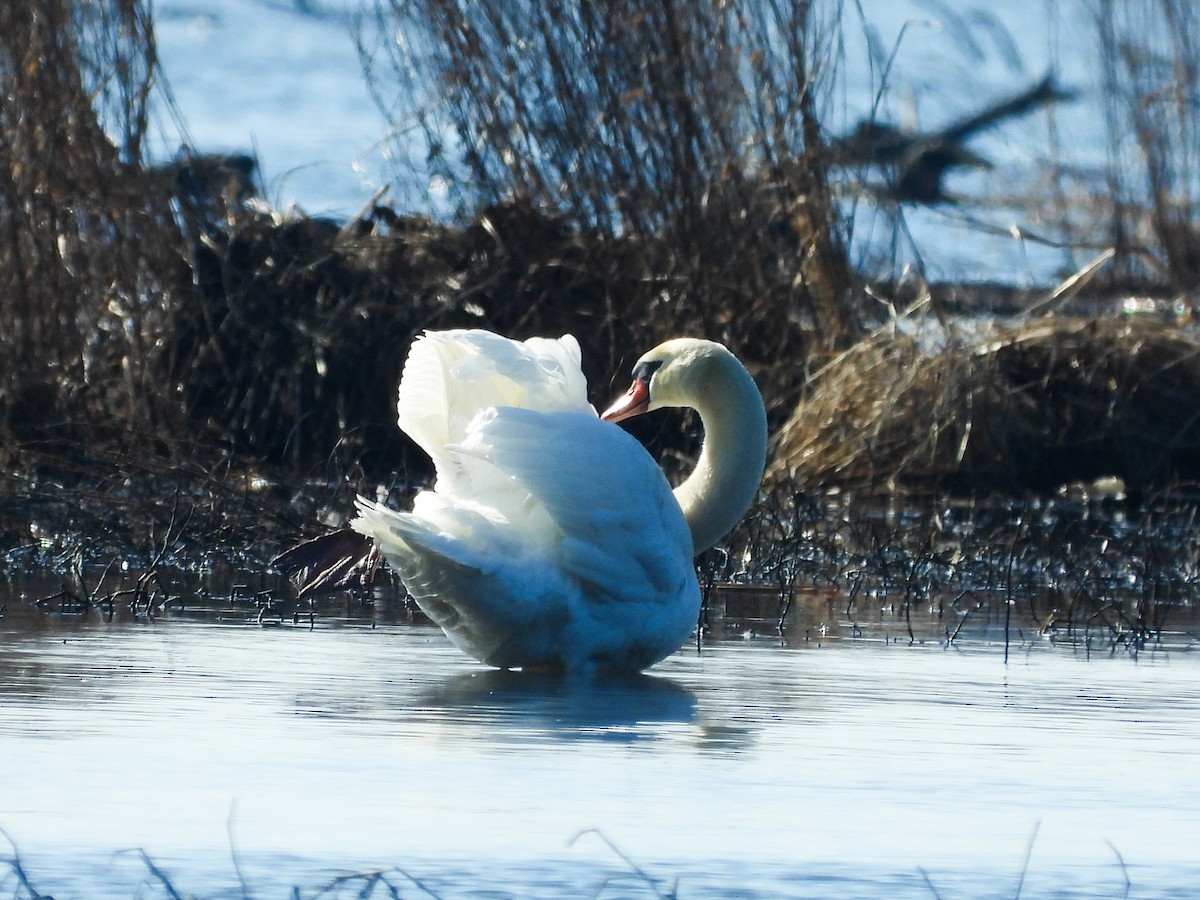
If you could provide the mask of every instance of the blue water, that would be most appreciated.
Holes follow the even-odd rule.
[[[60,897],[129,897],[156,880],[132,848],[143,850],[181,892],[207,896],[240,891],[238,872],[253,896],[282,896],[294,886],[312,892],[340,873],[387,870],[394,885],[418,878],[440,897],[597,896],[606,879],[619,879],[605,896],[652,896],[646,877],[664,892],[678,879],[680,897],[931,897],[928,879],[942,896],[1012,896],[1024,870],[1023,897],[1120,896],[1127,874],[1135,896],[1190,896],[1200,872],[1200,665],[1191,651],[1091,660],[1042,643],[1022,646],[1004,665],[1002,647],[979,642],[969,651],[857,641],[781,646],[778,638],[736,639],[682,650],[645,677],[599,686],[489,672],[463,657],[430,625],[365,625],[319,619],[314,631],[161,620],[154,624],[71,622],[49,615],[0,620],[0,739],[6,765],[0,819],[36,889]]]
[[[166,105],[158,107],[164,130],[156,142],[156,154],[169,157],[185,142],[204,152],[254,152],[259,158],[268,199],[281,210],[295,204],[311,215],[352,216],[392,174],[379,147],[388,126],[367,92],[354,44],[353,11],[364,4],[312,3],[316,13],[304,14],[288,3],[256,0],[160,0],[154,4],[156,34],[162,65],[179,117],[173,117]]]
[[[947,190],[982,201],[963,208],[905,207],[903,227],[897,226],[893,212],[864,199],[846,206],[854,215],[853,257],[868,271],[896,273],[920,265],[929,277],[1040,285],[1073,271],[1095,253],[1074,254],[1012,236],[1014,226],[1040,233],[1053,229],[1028,208],[1027,197],[1045,197],[1044,165],[1050,161],[1093,170],[1104,164],[1105,148],[1091,41],[1079,38],[1089,15],[1083,0],[1038,4],[937,3],[932,0],[868,0],[848,7],[842,30],[844,59],[835,60],[839,77],[826,112],[826,126],[836,136],[869,114],[884,83],[879,118],[913,127],[935,128],[1028,86],[1053,67],[1064,83],[1081,91],[1079,101],[1009,123],[972,141],[971,148],[992,160],[997,168],[987,173],[966,171],[949,176]],[[160,56],[184,129],[163,112],[157,153],[169,157],[184,139],[206,152],[254,150],[260,160],[269,199],[281,209],[294,203],[312,215],[354,215],[384,184],[393,186],[388,198],[405,212],[437,212],[444,204],[437,187],[421,169],[421,149],[390,138],[388,125],[369,97],[355,46],[358,15],[374,6],[369,0],[314,0],[301,4],[277,0],[159,0],[155,5]],[[888,69],[870,60],[869,35],[889,58]]]

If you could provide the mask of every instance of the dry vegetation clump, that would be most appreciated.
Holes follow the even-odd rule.
[[[78,4],[55,0],[0,5],[0,203],[0,313],[6,326],[0,332],[0,433],[13,438],[85,439],[83,426],[136,421],[151,429],[159,423],[158,386],[147,382],[146,357],[152,347],[162,310],[169,307],[168,286],[178,272],[174,219],[168,197],[153,174],[140,169],[155,48],[148,12],[138,0],[115,0],[101,4]]]
[[[803,489],[833,486],[895,490],[946,488],[962,492],[1051,492],[1064,484],[1114,475],[1132,491],[1200,480],[1200,341],[1176,327],[1151,321],[1104,318],[1089,320],[1049,318],[1014,327],[999,327],[971,344],[953,340],[934,353],[923,350],[916,339],[888,332],[866,340],[840,356],[813,380],[812,389],[777,435],[775,461],[768,479]]]
[[[464,227],[443,226],[424,218],[400,216],[380,205],[345,226],[319,220],[243,213],[228,229],[195,242],[196,293],[173,311],[155,360],[166,383],[176,384],[188,419],[205,425],[212,440],[228,441],[234,450],[303,469],[335,451],[339,461],[383,470],[398,465],[408,444],[395,427],[395,391],[411,339],[426,328],[486,327],[515,338],[572,332],[581,340],[588,377],[602,385],[642,340],[634,335],[638,304],[650,304],[652,249],[629,240],[600,241],[576,228],[564,216],[545,213],[524,200],[486,206]]]

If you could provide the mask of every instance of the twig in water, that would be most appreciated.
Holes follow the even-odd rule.
[[[69,590],[65,583],[58,592],[38,598],[34,604],[40,608],[43,608],[54,601],[59,600],[67,601],[75,607],[81,609],[87,609],[87,601],[83,598]]]
[[[592,833],[598,838],[619,858],[629,867],[633,875],[645,882],[655,895],[662,900],[676,900],[678,893],[678,878],[668,893],[663,893],[658,886],[658,880],[653,878],[598,829],[594,828],[589,828],[578,833],[568,842],[567,847],[573,846],[581,837]],[[597,892],[597,897],[614,878],[610,876],[602,882]]]
[[[1013,900],[1019,900],[1028,869],[1037,835],[1040,829],[1040,819],[1035,825],[1029,839],[1023,864],[1015,895]]]
[[[166,874],[150,857],[143,848],[119,851],[120,855],[126,853],[138,855],[151,874],[158,880],[172,900],[183,900],[183,896],[177,891]]]
[[[947,638],[947,649],[952,645],[971,614],[971,610],[967,609],[954,630]]]
[[[1116,847],[1108,840],[1105,841],[1113,852],[1116,857],[1124,879],[1124,891],[1122,895],[1122,900],[1126,900],[1129,896],[1132,886],[1127,867],[1122,855]]]
[[[0,835],[9,843],[12,850],[12,857],[0,859],[0,860],[10,868],[16,876],[20,884],[30,896],[31,900],[53,900],[53,898],[42,894],[34,888],[24,868],[14,842],[4,829],[0,827]]]
[[[781,593],[782,609],[778,617],[777,626],[778,631],[782,634],[787,616],[793,606],[795,593],[794,581],[786,586],[781,588]]]
[[[361,880],[364,884],[357,895],[363,898],[370,897],[377,885],[383,885],[392,898],[401,898],[400,888],[386,878],[388,872],[395,872],[410,882],[418,889],[435,900],[440,900],[440,896],[416,877],[403,869],[395,866],[388,870],[372,871],[339,876],[333,879],[313,896],[314,900],[327,894],[339,892],[342,887]],[[293,895],[298,898],[299,894],[297,889]]]
[[[234,838],[234,823],[237,805],[235,799],[230,806],[230,810],[227,820],[227,829],[232,863],[240,885],[242,897],[248,900],[252,897],[248,884],[241,867],[237,853]]]
[[[365,883],[358,893],[359,898],[367,898],[372,894],[376,885],[383,884],[392,898],[401,898],[400,890],[388,881],[382,871],[372,871],[340,876],[333,879],[314,896],[314,900],[329,893],[338,893],[342,887],[358,881]],[[298,898],[299,894],[298,888],[293,894]]]
[[[918,866],[917,869],[924,881],[936,900],[941,900],[941,897],[924,868]]]
[[[1017,533],[1014,533],[1009,549],[1006,571],[1005,612],[1004,639],[1004,662],[1007,666],[1009,655],[1011,616],[1014,594],[1013,575],[1016,557],[1016,549]]]

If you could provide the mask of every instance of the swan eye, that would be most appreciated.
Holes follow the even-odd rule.
[[[648,385],[655,372],[662,367],[663,362],[658,359],[653,361],[642,361],[636,364],[632,371],[632,376],[635,380],[639,380],[644,382]]]

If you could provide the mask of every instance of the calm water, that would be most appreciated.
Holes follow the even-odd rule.
[[[5,763],[0,818],[36,888],[59,898],[161,896],[161,886],[130,848],[142,848],[181,892],[205,896],[242,896],[285,896],[294,885],[311,895],[337,874],[395,867],[441,897],[653,896],[678,880],[680,897],[1014,897],[1031,847],[1021,897],[1122,896],[1127,872],[1133,897],[1192,896],[1200,873],[1200,666],[1192,651],[1091,659],[1042,643],[1019,645],[1004,665],[1002,647],[982,640],[947,650],[935,642],[912,647],[873,640],[803,641],[787,648],[776,638],[731,639],[681,651],[643,678],[593,686],[490,672],[461,656],[428,625],[379,625],[318,619],[315,627],[256,627],[179,619],[105,624],[97,617],[76,621],[11,600],[0,624],[0,742]],[[394,868],[388,878],[408,895],[422,895]],[[20,896],[11,875],[0,884]]]

